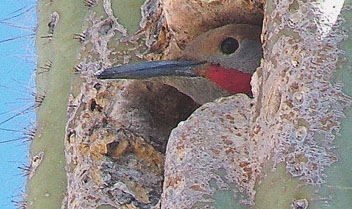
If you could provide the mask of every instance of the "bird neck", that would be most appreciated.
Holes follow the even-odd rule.
[[[218,85],[232,94],[239,93],[245,93],[250,95],[252,94],[251,90],[251,86],[250,83],[252,74],[248,73],[245,73],[235,69],[229,69],[219,66],[212,65],[208,65],[203,76],[210,80],[214,82]]]

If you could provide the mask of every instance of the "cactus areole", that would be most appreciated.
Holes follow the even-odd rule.
[[[213,82],[230,93],[242,93],[251,94],[251,76],[259,65],[262,57],[262,49],[260,39],[261,28],[257,26],[242,24],[230,24],[209,31],[199,36],[187,46],[180,58],[176,60],[160,61],[152,61],[119,66],[106,69],[97,76],[100,79],[143,79],[162,76],[204,77]]]

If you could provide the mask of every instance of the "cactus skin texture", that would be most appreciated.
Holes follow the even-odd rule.
[[[279,111],[282,115],[285,96],[291,93],[293,99],[303,98],[297,102],[293,101],[292,105],[299,110],[299,114],[284,122],[295,124],[295,135],[289,139],[303,140],[289,149],[289,151],[274,151],[272,158],[277,164],[275,169],[269,164],[264,167],[265,175],[256,188],[255,204],[257,208],[305,208],[313,209],[330,208],[350,208],[352,204],[352,164],[350,159],[352,146],[351,132],[351,99],[352,93],[351,84],[352,48],[350,39],[352,35],[351,24],[351,12],[348,8],[352,6],[352,0],[329,2],[335,5],[330,5],[326,2],[296,1],[280,1],[279,3],[269,0],[266,6],[264,32],[266,32],[264,48],[267,61],[262,67],[263,71],[267,70],[264,76],[269,76],[268,81],[275,77],[275,71],[281,72],[284,67],[287,71],[303,69],[305,76],[312,76],[315,83],[313,87],[309,80],[302,77],[296,77],[300,74],[289,73],[292,80],[296,79],[298,87],[292,86],[281,92],[268,84],[263,85],[264,92],[271,88],[272,97],[269,101],[271,106],[275,106],[275,98],[278,94],[282,98]],[[317,93],[321,90],[321,85],[327,86],[326,94]],[[287,60],[290,64],[277,63],[270,67],[277,60]],[[279,159],[280,154],[287,155],[282,163]],[[319,97],[314,103],[309,102],[315,95]],[[284,51],[295,47],[287,56]],[[308,115],[316,110],[318,114],[313,113],[312,120]],[[298,152],[301,142],[305,148]],[[281,19],[283,15],[287,17],[286,22]],[[277,80],[275,85],[280,86],[281,82]],[[279,132],[278,136],[285,138],[283,134]],[[275,28],[283,28],[275,32]],[[270,111],[268,115],[275,117]],[[294,123],[295,117],[299,120]],[[322,23],[328,19],[327,24]],[[303,78],[302,84],[299,78]],[[293,84],[289,81],[287,85]],[[324,103],[329,105],[324,107]]]
[[[29,178],[26,187],[26,194],[27,208],[60,208],[64,198],[64,194],[66,190],[66,180],[64,152],[63,140],[65,135],[65,129],[67,118],[67,106],[71,85],[71,80],[73,73],[73,68],[78,62],[76,58],[80,48],[80,44],[72,38],[73,34],[81,32],[86,10],[82,1],[54,0],[39,0],[37,8],[38,18],[38,25],[36,43],[38,58],[38,68],[36,81],[39,95],[45,95],[45,99],[37,112],[37,132],[30,148],[30,159],[32,167],[34,167],[31,178]],[[38,164],[38,154],[42,152],[42,159]]]
[[[27,182],[26,195],[27,208],[98,208],[102,209],[123,208],[159,208],[162,189],[165,147],[165,140],[179,120],[184,120],[197,106],[173,89],[159,82],[136,82],[130,81],[102,82],[95,79],[93,73],[112,65],[138,61],[147,48],[156,45],[146,44],[139,34],[126,41],[128,35],[138,31],[141,18],[161,15],[160,10],[141,15],[140,10],[144,0],[39,0],[37,42],[38,61],[37,82],[38,94],[46,96],[37,113],[37,132],[30,149],[32,171]],[[312,3],[306,0],[278,1],[268,0],[265,6],[264,35],[264,60],[253,80],[254,101],[241,95],[219,100],[197,110],[190,121],[205,117],[202,113],[213,108],[234,103],[253,104],[252,109],[240,109],[247,114],[247,127],[253,135],[247,135],[250,153],[238,157],[248,161],[244,167],[233,165],[249,176],[247,183],[232,181],[226,188],[218,186],[216,181],[209,181],[209,196],[213,202],[198,202],[193,206],[200,208],[207,206],[211,208],[348,208],[352,203],[352,168],[350,156],[352,148],[351,133],[352,119],[351,102],[352,88],[351,83],[352,43],[345,36],[352,37],[351,12],[347,9],[343,9],[337,26],[330,30],[318,21],[317,28],[312,18],[316,15],[323,21],[324,16],[318,13],[309,13],[305,11],[325,11],[322,3]],[[168,33],[161,32],[154,36],[170,44],[159,43],[154,51],[156,59],[171,57],[170,52],[179,50]],[[303,113],[315,108],[302,109],[314,97],[327,117],[320,117],[320,124]],[[166,24],[162,16],[153,27],[144,22],[140,25],[147,28],[149,41],[156,31]],[[314,33],[304,34],[305,25],[301,23],[313,24],[310,30],[317,31],[324,44],[319,46],[317,39],[309,39]],[[175,140],[185,127],[194,128],[186,121],[173,131],[171,139]],[[170,104],[154,104],[154,98],[164,98],[169,95]],[[190,38],[187,34],[194,34],[198,32],[173,34],[184,41]],[[223,170],[219,169],[213,174],[226,181],[227,177]],[[303,79],[310,76],[317,79],[315,86]],[[344,8],[352,7],[352,0],[345,0]],[[163,207],[167,209],[168,195],[164,195]],[[202,4],[217,5],[215,1],[202,1]],[[172,27],[179,28],[176,14]],[[311,91],[316,89],[321,90],[320,85],[325,85],[327,91]],[[167,120],[168,116],[176,116],[177,121]],[[318,56],[309,62],[303,58]],[[238,0],[253,7],[250,1]],[[328,110],[335,110],[335,114],[330,115]],[[295,74],[289,76],[285,69]],[[146,1],[152,7],[157,4]],[[217,23],[207,25],[215,28]],[[234,105],[225,109],[231,111]],[[155,105],[160,109],[150,109]],[[185,108],[186,112],[176,112]],[[292,112],[285,116],[291,107]],[[145,99],[153,105],[148,106]],[[329,55],[337,59],[328,59]],[[237,142],[237,135],[232,142]],[[300,151],[299,155],[291,154]],[[172,145],[168,149],[172,153]],[[205,130],[212,130],[205,126]],[[161,50],[164,54],[159,56]]]

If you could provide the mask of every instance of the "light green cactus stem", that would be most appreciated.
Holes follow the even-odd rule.
[[[352,134],[352,110],[351,108],[345,111],[346,118],[341,121],[341,129],[340,134],[335,138],[334,144],[337,148],[334,152],[340,160],[334,165],[327,169],[327,182],[321,190],[320,194],[326,196],[330,195],[332,198],[327,205],[321,202],[314,207],[323,209],[334,208],[349,208],[352,204],[352,163],[351,159],[352,147],[352,142],[351,138]],[[343,92],[352,97],[352,43],[351,39],[352,35],[352,13],[349,9],[342,11],[342,18],[346,20],[342,28],[347,31],[348,39],[343,41],[340,46],[345,53],[344,57],[340,57],[339,66],[340,72],[337,73],[338,80],[343,81]],[[346,0],[344,4],[346,8],[352,6],[352,0]]]
[[[38,15],[38,26],[36,42],[38,57],[37,88],[40,95],[45,95],[45,99],[37,113],[37,132],[30,149],[31,156],[34,156],[41,152],[45,153],[40,164],[37,168],[32,178],[28,180],[26,188],[27,200],[27,208],[60,208],[63,200],[66,187],[66,181],[64,151],[63,142],[67,117],[67,106],[68,98],[71,86],[71,78],[73,74],[73,68],[77,63],[77,57],[80,47],[80,43],[73,39],[73,34],[80,33],[86,12],[83,1],[71,1],[67,0],[53,1],[40,0],[37,7]],[[52,13],[60,15],[58,21],[52,27],[50,32],[48,25]],[[39,68],[50,62],[51,67],[44,70]]]

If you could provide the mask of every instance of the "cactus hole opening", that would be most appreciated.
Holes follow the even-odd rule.
[[[144,81],[135,81],[128,85],[124,91],[123,96],[128,102],[123,105],[120,104],[114,109],[118,110],[124,109],[126,118],[122,119],[124,126],[133,132],[141,136],[146,140],[158,151],[162,153],[165,153],[168,138],[172,130],[177,126],[179,122],[186,120],[199,106],[199,105],[186,95],[180,92],[175,88],[164,84],[160,82]]]

